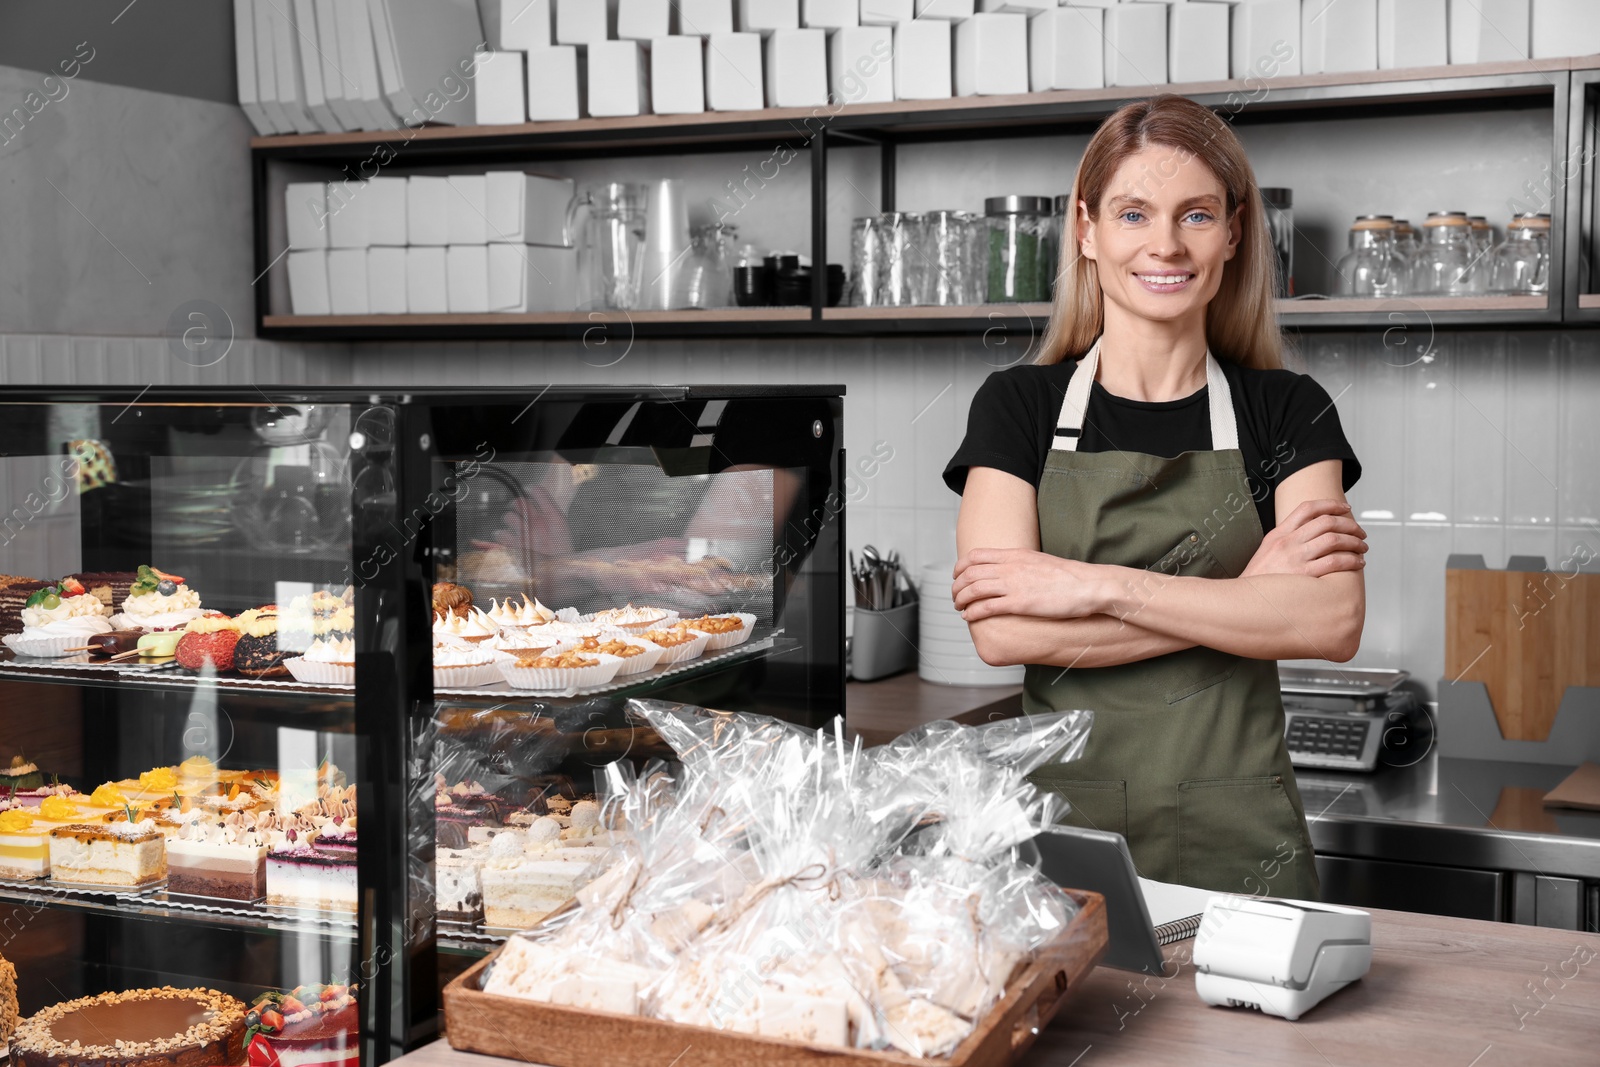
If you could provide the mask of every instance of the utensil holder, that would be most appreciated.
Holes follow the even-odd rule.
[[[853,629],[850,659],[850,677],[858,681],[871,681],[914,668],[917,664],[918,618],[918,601],[913,601],[890,609],[880,611],[854,606]]]

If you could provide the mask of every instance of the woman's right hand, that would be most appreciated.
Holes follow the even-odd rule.
[[[1240,577],[1250,577],[1266,574],[1292,574],[1316,577],[1341,571],[1360,571],[1364,566],[1368,548],[1364,531],[1354,519],[1349,504],[1341,500],[1321,499],[1305,501],[1266,536]]]

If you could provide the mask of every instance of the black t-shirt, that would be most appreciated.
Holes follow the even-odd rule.
[[[1337,410],[1326,391],[1311,377],[1284,370],[1255,370],[1218,360],[1230,386],[1248,483],[1265,532],[1275,527],[1274,490],[1287,476],[1328,458],[1343,460],[1343,487],[1348,492],[1360,476],[1360,465],[1342,430]],[[1051,365],[1021,365],[992,373],[977,391],[970,409],[966,436],[942,477],[955,492],[963,492],[968,468],[979,465],[1005,471],[1037,487],[1054,440],[1065,391],[1078,363],[1064,362]],[[1097,381],[1093,384],[1077,449],[1086,452],[1127,451],[1172,458],[1186,452],[1212,450],[1207,387],[1175,401],[1145,402],[1114,396]]]

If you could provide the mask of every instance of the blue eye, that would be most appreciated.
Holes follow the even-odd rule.
[[[1196,212],[1191,212],[1188,218],[1193,219],[1197,217],[1205,221],[1209,221],[1213,218],[1209,213],[1202,211],[1194,211]]]
[[[1125,211],[1119,215],[1119,219],[1127,220],[1129,216],[1137,216],[1142,214],[1135,210],[1130,209],[1130,210]]]

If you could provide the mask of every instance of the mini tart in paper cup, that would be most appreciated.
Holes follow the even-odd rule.
[[[584,621],[602,624],[608,627],[637,634],[651,629],[672,626],[679,616],[675,610],[652,605],[635,606],[630,603],[624,607],[602,610],[581,617]]]
[[[71,635],[44,635],[32,636],[24,634],[9,634],[0,639],[9,648],[16,654],[33,658],[58,658],[77,654],[67,650],[87,646],[90,633]]]
[[[499,673],[509,684],[518,689],[558,691],[606,684],[616,676],[623,663],[622,658],[600,654],[579,654],[569,651],[566,655],[579,657],[589,663],[583,666],[559,667],[520,666],[518,661],[502,660],[498,662]],[[524,659],[521,663],[536,662]],[[551,660],[556,657],[540,657]]]
[[[355,665],[313,660],[300,656],[283,659],[283,663],[293,678],[303,684],[354,686],[355,682]]]
[[[666,651],[665,647],[623,631],[615,635],[604,635],[587,639],[569,647],[579,655],[611,655],[623,661],[615,675],[619,677],[641,673],[655,667],[661,660]],[[624,653],[618,650],[618,646],[627,646],[640,651]]]
[[[456,688],[480,686],[500,681],[501,677],[497,664],[499,659],[489,650],[474,647],[462,648],[447,646],[435,646],[433,650],[433,684],[435,688]]]
[[[691,635],[687,641],[662,645],[664,652],[657,665],[679,663],[693,659],[702,654],[710,640],[710,634],[685,628],[673,628],[648,631],[640,635],[641,639],[656,641],[652,634],[672,635],[671,639],[676,640],[676,635],[685,633]]]
[[[735,612],[707,615],[694,618],[680,618],[679,623],[699,632],[707,632],[711,635],[706,647],[706,651],[714,651],[734,646],[743,643],[751,635],[756,618],[755,614],[744,612]],[[736,628],[719,631],[713,630],[702,630],[699,624],[709,621],[712,626],[718,625],[721,620],[736,620],[741,624]]]
[[[542,638],[534,636],[524,636],[520,633],[505,632],[495,638],[476,646],[479,650],[491,653],[498,660],[510,660],[541,655],[555,655],[575,647],[578,641],[552,633]]]

